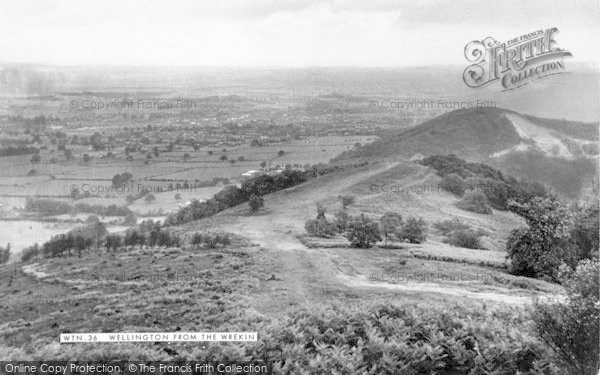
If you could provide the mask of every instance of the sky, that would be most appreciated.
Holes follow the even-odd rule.
[[[598,62],[600,54],[600,2],[596,0],[355,0],[213,0],[158,1],[154,0],[100,1],[78,0],[1,0],[0,5],[0,61],[54,65],[131,65],[307,67],[316,66],[397,67],[426,65],[467,64],[463,49],[468,42],[491,36],[502,42],[539,29],[556,27],[560,30],[556,39],[560,47],[571,51],[575,62]]]

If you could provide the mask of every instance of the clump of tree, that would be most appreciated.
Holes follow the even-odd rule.
[[[554,351],[557,364],[561,367],[565,374],[596,375],[600,364],[600,286],[599,279],[600,267],[598,259],[581,261],[574,270],[563,265],[558,274],[558,279],[565,288],[566,292],[566,301],[549,302],[538,300],[534,302],[534,308],[532,314],[536,335]]]
[[[544,186],[538,183],[519,180],[511,176],[505,175],[500,171],[481,163],[471,163],[452,155],[434,155],[421,160],[421,164],[434,168],[442,179],[440,187],[461,197],[466,191],[480,192],[484,194],[493,208],[501,210],[508,210],[508,201],[526,202],[536,196],[547,197],[548,193]]]
[[[374,244],[382,239],[379,230],[378,224],[363,214],[352,219],[348,224],[345,236],[349,240],[352,247],[365,248],[371,248]]]
[[[264,205],[264,200],[262,196],[259,196],[254,194],[252,195],[251,195],[249,199],[249,203],[250,211],[254,213],[259,211]]]

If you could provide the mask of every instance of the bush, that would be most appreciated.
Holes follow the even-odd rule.
[[[476,191],[468,194],[455,205],[462,210],[483,214],[491,214],[492,210],[486,197],[482,192]]]
[[[573,218],[567,207],[556,198],[541,198],[538,197],[523,205],[512,201],[509,205],[510,210],[521,216],[526,220],[528,227],[515,229],[511,232],[507,242],[507,256],[511,262],[508,270],[513,274],[531,277],[549,276],[556,280],[558,268],[562,262],[573,265],[576,261],[575,256],[569,237],[573,223]]]
[[[396,235],[399,239],[407,241],[411,243],[421,243],[426,241],[427,231],[427,225],[425,221],[421,218],[414,217],[410,217],[405,221],[400,230]]]
[[[465,230],[454,230],[443,242],[454,246],[467,248],[472,249],[484,249],[479,240],[481,236],[478,232],[471,229],[467,229]]]
[[[346,237],[351,243],[351,247],[368,248],[372,247],[374,243],[381,240],[378,224],[374,221],[370,219],[363,214],[360,215],[360,216],[351,220],[348,224],[346,233]]]
[[[539,338],[551,347],[555,352],[558,364],[568,373],[586,375],[596,375],[599,367],[600,343],[600,289],[599,276],[600,268],[597,260],[584,260],[578,264],[574,272],[564,266],[559,273],[559,278],[566,289],[567,297],[565,302],[547,303],[539,300],[534,303],[533,318],[536,332]]]
[[[443,242],[455,246],[473,249],[484,249],[479,240],[479,238],[485,234],[485,232],[480,230],[475,230],[469,227],[469,225],[455,218],[450,220],[446,220],[434,223],[434,228],[446,237]]]
[[[350,220],[350,216],[347,211],[342,209],[338,211],[335,215],[335,219],[334,223],[337,229],[338,234],[339,233],[343,233],[346,231],[348,224]]]
[[[253,195],[252,195],[249,200],[249,204],[251,212],[256,212],[261,208],[264,206],[264,200],[261,196]]]
[[[340,200],[342,204],[342,208],[346,210],[348,206],[354,204],[355,202],[355,197],[351,195],[339,195],[338,197]]]
[[[337,231],[337,227],[334,223],[330,222],[324,217],[322,218],[310,219],[305,222],[305,230],[311,235],[319,237],[324,237],[326,238],[334,236]]]

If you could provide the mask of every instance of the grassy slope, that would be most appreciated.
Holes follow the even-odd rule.
[[[392,302],[403,305],[440,306],[484,304],[500,308],[507,303],[518,306],[529,301],[533,294],[561,291],[559,287],[540,281],[514,277],[495,267],[484,267],[479,263],[502,264],[504,256],[500,245],[508,230],[521,224],[514,215],[495,211],[493,215],[477,215],[458,210],[452,205],[456,198],[446,194],[400,195],[371,191],[370,185],[374,182],[402,185],[436,182],[437,177],[424,167],[410,163],[388,164],[380,163],[352,171],[320,177],[309,182],[265,197],[265,208],[260,214],[250,215],[246,205],[235,207],[208,219],[190,223],[174,229],[188,235],[195,231],[224,231],[236,234],[234,244],[226,249],[210,250],[175,249],[169,250],[137,250],[115,254],[86,255],[82,258],[43,260],[34,266],[0,266],[0,297],[4,301],[3,322],[0,326],[0,353],[22,359],[27,355],[65,358],[104,353],[104,358],[128,355],[138,358],[148,355],[156,360],[177,353],[194,353],[195,344],[81,345],[65,347],[56,345],[58,333],[84,331],[152,331],[251,330],[261,321],[278,320],[294,309],[322,306]],[[352,213],[364,212],[377,217],[387,210],[398,210],[405,215],[415,213],[428,220],[458,217],[491,233],[490,251],[459,249],[442,243],[434,232],[422,246],[405,244],[398,250],[307,247],[298,239],[306,219],[315,215],[315,203],[320,200],[332,212],[339,207],[336,195],[350,193],[356,195],[357,203],[351,207]],[[163,279],[103,282],[84,280],[92,274],[138,276],[145,273],[163,275]],[[450,281],[439,279],[406,282],[398,279],[401,275],[434,275],[448,278],[462,275],[463,281]],[[165,274],[188,275],[187,279],[165,280]],[[383,275],[397,280],[372,280],[369,275]],[[479,274],[486,275],[485,279],[476,279]]]

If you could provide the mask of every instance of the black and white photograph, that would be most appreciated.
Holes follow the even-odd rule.
[[[600,375],[599,169],[600,165],[600,2],[596,0],[219,0],[1,0],[0,5],[0,375],[154,375],[239,374],[342,375]]]

